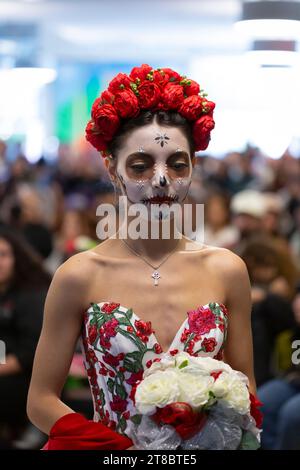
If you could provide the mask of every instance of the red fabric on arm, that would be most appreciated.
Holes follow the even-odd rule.
[[[63,416],[56,421],[52,427],[49,434],[49,439],[41,450],[125,450],[133,445],[132,441],[128,438],[110,429],[101,423],[88,420],[82,415],[78,413],[70,413]]]

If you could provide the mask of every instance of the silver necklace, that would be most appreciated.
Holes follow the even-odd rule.
[[[122,237],[121,239],[128,247],[133,253],[139,257],[144,261],[150,266],[154,269],[154,271],[151,276],[154,280],[154,286],[158,286],[158,281],[161,277],[159,273],[158,269],[174,252],[177,247],[178,243],[179,243],[180,239],[178,241],[175,247],[159,265],[155,267],[156,266],[154,266],[131,247],[130,246]]]

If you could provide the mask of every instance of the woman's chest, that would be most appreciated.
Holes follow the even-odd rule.
[[[173,264],[168,269],[160,270],[160,278],[157,285],[152,281],[153,270],[149,267],[136,266],[137,269],[130,269],[130,266],[116,270],[106,266],[101,279],[94,277],[91,287],[87,304],[103,302],[114,302],[131,309],[138,316],[141,321],[150,322],[155,335],[163,350],[167,350],[181,327],[188,317],[188,313],[210,302],[226,303],[224,287],[216,276],[210,275],[207,271],[197,273],[194,267],[189,264],[182,266]]]

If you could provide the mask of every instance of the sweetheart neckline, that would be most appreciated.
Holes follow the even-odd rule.
[[[223,306],[224,307],[226,312],[228,313],[228,309],[226,305],[224,303],[216,301],[210,301],[205,304],[199,305],[187,311],[187,317],[181,324],[177,330],[171,343],[167,349],[162,351],[163,354],[167,353],[171,350],[179,331],[181,330],[183,326],[186,322],[188,317],[188,312],[195,311],[200,308],[206,307],[210,305],[208,304],[214,303],[221,307],[224,314],[224,311],[222,307]],[[116,302],[112,300],[109,301],[93,302],[91,304],[95,304],[99,306],[102,304],[108,303],[118,303],[120,308],[121,307],[127,309],[131,308],[132,310],[133,315],[140,321],[146,322],[151,324],[151,328],[153,323],[142,319],[139,315],[137,315],[135,311],[130,307],[127,307],[118,302]],[[159,346],[162,348],[161,343],[159,342],[157,336],[156,338],[155,330],[152,334]],[[89,312],[93,307],[92,305],[84,311],[86,312],[84,313],[89,313]]]

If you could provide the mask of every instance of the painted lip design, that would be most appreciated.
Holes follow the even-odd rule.
[[[177,202],[178,200],[178,195],[174,195],[170,196],[165,195],[161,196],[158,195],[151,198],[144,199],[141,201],[145,204],[159,204],[166,203]]]

